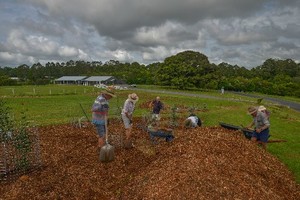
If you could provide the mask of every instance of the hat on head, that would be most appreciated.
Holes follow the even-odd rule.
[[[256,112],[257,112],[257,107],[251,106],[248,108],[248,114],[252,114]]]
[[[107,87],[106,89],[102,91],[102,94],[110,95],[112,97],[116,97],[114,88],[110,87]]]
[[[259,106],[258,109],[258,111],[263,111],[267,109],[263,106]]]
[[[136,93],[133,93],[128,95],[128,99],[129,99],[133,101],[138,101],[138,97]]]

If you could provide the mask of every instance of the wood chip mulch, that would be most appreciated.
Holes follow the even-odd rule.
[[[116,147],[115,152],[115,161],[108,163],[101,163],[97,151],[97,140],[94,127],[90,125],[84,128],[77,128],[70,125],[58,125],[39,128],[43,165],[41,169],[21,177],[13,182],[0,184],[0,199],[131,199],[242,199],[300,199],[300,186],[286,166],[275,157],[249,141],[239,132],[230,131],[220,127],[203,127],[192,129],[177,128],[174,133],[175,138],[170,144],[161,139],[156,146],[151,143],[146,132],[135,127],[133,131],[134,133],[135,148],[127,149]],[[121,122],[111,120],[109,127],[109,133],[115,135],[121,135],[125,133]],[[135,124],[139,123],[140,119],[135,119]]]

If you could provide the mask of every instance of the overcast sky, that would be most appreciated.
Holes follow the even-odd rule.
[[[0,0],[0,67],[9,66],[14,67],[24,64],[31,65],[38,62],[44,64],[48,62],[65,62],[71,60],[100,61],[117,60],[121,62],[136,62],[147,64],[158,62],[162,62],[165,58],[186,50],[192,50],[205,54],[211,63],[217,64],[224,62],[249,68],[255,67],[262,64],[267,58],[292,59],[296,62],[300,62],[300,0]]]

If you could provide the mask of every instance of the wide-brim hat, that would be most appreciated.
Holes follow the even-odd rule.
[[[133,93],[128,95],[128,99],[134,103],[136,103],[137,102],[139,98],[136,93]]]
[[[259,106],[258,109],[258,111],[263,111],[267,109],[263,106]]]
[[[251,106],[248,108],[248,114],[252,114],[256,112],[257,112],[257,107]]]
[[[116,97],[115,91],[114,90],[110,88],[106,88],[106,89],[102,91],[102,94],[104,94],[108,95],[112,97]]]

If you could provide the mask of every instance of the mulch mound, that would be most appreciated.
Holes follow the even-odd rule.
[[[161,140],[158,145],[152,145],[146,132],[136,127],[134,129],[134,138],[136,147],[131,149],[115,148],[115,161],[108,163],[101,163],[96,149],[97,141],[94,127],[90,125],[84,128],[77,128],[70,125],[43,126],[39,130],[41,144],[43,167],[39,170],[23,176],[11,183],[1,183],[0,192],[0,199],[289,199],[299,199],[300,193],[300,186],[296,182],[291,172],[277,158],[253,144],[239,132],[230,131],[220,127],[203,127],[192,129],[177,128],[174,133],[176,138],[170,143]],[[121,135],[125,132],[121,123],[117,121],[111,121],[109,127],[110,134]],[[136,119],[134,123],[139,124],[140,120]]]

